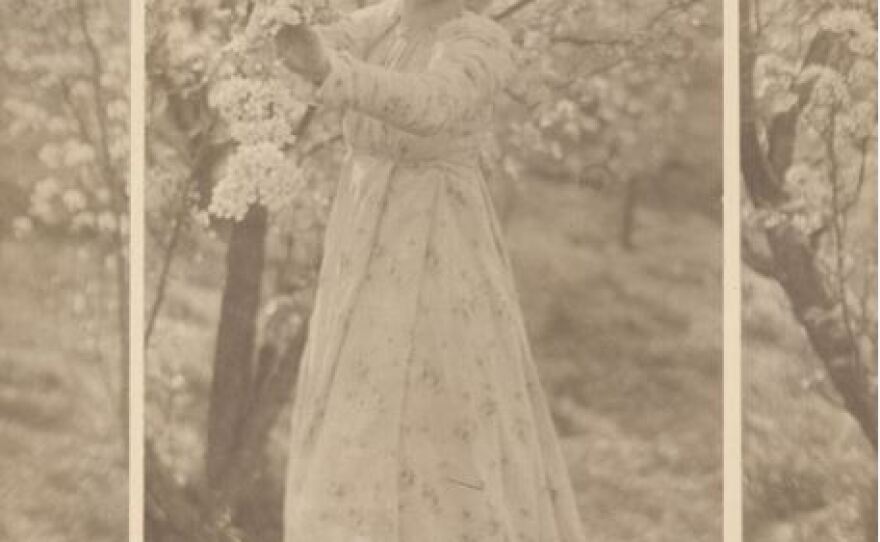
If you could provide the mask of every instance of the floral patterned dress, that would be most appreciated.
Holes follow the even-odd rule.
[[[564,462],[529,348],[509,266],[477,158],[480,139],[490,125],[493,101],[514,68],[506,32],[489,19],[468,12],[434,24],[411,28],[401,22],[399,5],[387,2],[359,11],[325,31],[334,49],[331,72],[315,96],[323,106],[345,109],[344,133],[349,149],[328,225],[315,309],[295,397],[285,509],[285,542],[582,542],[584,538]]]

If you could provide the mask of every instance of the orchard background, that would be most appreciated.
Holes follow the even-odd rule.
[[[508,27],[521,53],[519,74],[504,96],[483,162],[509,242],[531,339],[564,444],[588,531],[594,540],[721,540],[721,223],[721,5],[707,0],[560,1],[528,0],[485,6],[486,12]],[[210,212],[217,201],[240,205],[235,192],[214,189],[249,180],[229,175],[231,158],[248,159],[222,112],[222,88],[230,76],[216,76],[217,54],[252,12],[249,2],[152,0],[148,2],[148,100],[147,515],[150,540],[278,540],[287,407],[311,300],[322,230],[342,151],[334,114],[293,108],[288,122],[295,137],[278,163],[297,184],[279,210],[250,205],[237,221]],[[127,191],[127,6],[108,0],[55,0],[38,4],[3,0],[1,150],[3,299],[10,305],[0,321],[4,445],[2,533],[16,538],[117,540],[125,526],[125,375]]]
[[[4,300],[0,323],[0,540],[82,541],[115,542],[126,537],[128,508],[127,436],[128,432],[128,158],[129,80],[128,3],[108,0],[56,0],[41,2],[2,0],[0,4],[0,299]]]
[[[520,73],[505,95],[483,162],[511,249],[530,335],[572,471],[587,531],[593,540],[720,540],[721,351],[720,313],[721,4],[711,0],[521,0],[480,6],[510,29],[520,51]],[[148,1],[148,417],[147,512],[150,540],[278,540],[286,413],[309,308],[324,221],[342,149],[334,115],[290,103],[290,119],[263,119],[275,127],[289,123],[291,142],[273,162],[253,160],[223,115],[223,86],[236,77],[216,74],[217,53],[247,21],[253,4],[244,0]],[[743,200],[746,532],[750,541],[872,538],[874,510],[876,401],[876,184],[876,84],[876,3],[864,0],[741,0]],[[0,539],[117,540],[125,535],[127,333],[128,5],[119,0],[1,0],[0,9],[0,296],[5,302],[0,327]],[[273,164],[282,208],[251,206],[253,176],[230,175],[238,164]],[[246,210],[238,220],[221,219],[212,204],[218,204]],[[320,12],[356,5],[313,5]]]
[[[529,332],[572,473],[590,540],[721,541],[721,27],[721,3],[713,0],[522,0],[479,6],[509,29],[518,49],[519,72],[499,103],[497,121],[485,143],[482,162],[510,247]],[[333,193],[343,149],[335,113],[296,104],[275,76],[254,82],[217,54],[244,30],[261,5],[233,0],[148,1],[148,330],[148,466],[147,519],[150,540],[280,540],[287,416],[320,259],[323,224]],[[358,7],[354,3],[308,4],[320,19]]]

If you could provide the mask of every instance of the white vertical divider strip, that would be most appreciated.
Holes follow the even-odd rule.
[[[742,437],[741,290],[740,244],[740,201],[739,86],[739,31],[738,0],[724,0],[724,186],[723,209],[724,222],[723,273],[724,303],[724,432],[724,486],[723,490],[724,506],[724,542],[742,542],[743,532]]]
[[[130,380],[129,529],[129,542],[143,541],[144,524],[144,267],[145,108],[145,0],[132,0],[130,6],[130,50],[131,54],[130,77],[130,269]]]

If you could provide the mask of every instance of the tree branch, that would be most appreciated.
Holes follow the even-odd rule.
[[[777,280],[777,271],[771,248],[769,246],[766,234],[762,229],[743,220],[741,231],[741,251],[744,264],[761,276],[768,279]]]
[[[79,26],[84,38],[84,43],[92,64],[91,81],[97,130],[97,138],[93,141],[98,149],[101,176],[110,194],[111,202],[116,219],[116,226],[113,236],[115,244],[113,252],[116,279],[118,328],[120,353],[119,404],[119,415],[121,422],[124,442],[127,450],[129,443],[128,434],[129,420],[129,379],[130,375],[129,356],[129,297],[128,266],[126,257],[127,241],[122,229],[123,218],[127,216],[127,202],[121,180],[114,168],[110,147],[107,103],[102,82],[104,67],[100,50],[96,43],[89,27],[87,6],[85,0],[79,0],[76,5]]]
[[[552,37],[550,42],[565,43],[578,46],[620,46],[633,45],[636,41],[633,35],[650,33],[659,24],[671,15],[685,12],[705,0],[686,0],[682,2],[671,2],[648,19],[641,29],[635,31],[629,32],[624,36],[600,38],[591,38],[583,36],[562,35]]]
[[[496,21],[502,21],[514,15],[518,12],[536,1],[537,0],[518,0],[517,2],[506,8],[500,12],[490,17]]]
[[[805,331],[813,349],[822,361],[833,383],[842,396],[846,408],[859,424],[864,434],[876,451],[877,445],[877,391],[874,381],[872,361],[863,357],[859,344],[850,333],[840,303],[847,302],[837,298],[829,288],[830,281],[821,265],[809,232],[797,228],[787,219],[765,228],[767,246],[772,256],[773,275],[785,292],[795,317]],[[753,29],[751,23],[751,0],[740,0],[741,38],[741,168],[747,196],[757,208],[780,209],[787,203],[788,197],[774,181],[784,177],[793,160],[794,141],[797,136],[797,122],[787,119],[768,132],[768,148],[777,150],[766,168],[765,158],[753,118],[755,53]],[[814,39],[808,58],[838,69],[838,58],[833,54],[815,55],[817,48],[824,49],[828,34],[820,33]],[[807,101],[813,92],[803,88],[798,92],[800,101]],[[802,110],[807,104],[799,103],[794,109]]]

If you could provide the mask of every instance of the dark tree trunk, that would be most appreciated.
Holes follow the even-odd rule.
[[[227,275],[222,297],[220,320],[216,342],[212,387],[210,392],[205,463],[206,480],[209,488],[221,487],[223,478],[228,474],[237,447],[253,379],[252,363],[255,347],[257,317],[259,308],[265,257],[266,238],[268,229],[266,209],[254,205],[242,220],[233,224],[226,259]]]
[[[877,393],[872,359],[876,359],[876,352],[866,352],[861,349],[838,308],[841,302],[830,289],[825,270],[819,265],[815,246],[809,234],[784,222],[765,230],[772,274],[784,290],[797,320],[805,331],[812,347],[823,363],[835,387],[842,397],[846,408],[859,424],[866,437],[876,451],[877,445]],[[800,84],[796,89],[799,100],[792,110],[781,115],[769,124],[766,155],[760,141],[754,119],[754,93],[755,43],[752,27],[751,0],[740,0],[741,49],[741,169],[747,194],[757,209],[769,209],[783,205],[787,198],[780,184],[792,162],[797,129],[797,118],[812,94],[811,84]],[[835,43],[836,35],[823,32],[815,36],[804,65],[822,65],[837,69],[846,69],[849,63]]]
[[[275,300],[270,307],[263,331],[265,336],[258,349],[253,370],[248,369],[249,388],[242,386],[236,391],[240,394],[223,415],[240,420],[235,433],[227,436],[229,443],[223,471],[203,485],[179,485],[160,459],[151,440],[146,445],[145,539],[149,542],[233,542],[280,540],[282,525],[280,499],[283,489],[283,479],[268,471],[265,453],[272,430],[290,397],[307,335],[308,308],[285,296]],[[215,405],[226,402],[219,399],[211,404],[212,411],[216,411]]]

